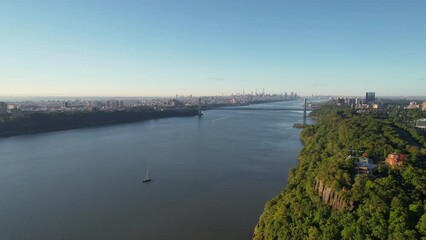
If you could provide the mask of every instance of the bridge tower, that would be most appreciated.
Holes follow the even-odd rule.
[[[201,117],[202,116],[201,109],[201,98],[198,98],[198,117]]]
[[[307,100],[308,99],[304,98],[304,111],[303,120],[303,124],[306,125],[307,111]]]

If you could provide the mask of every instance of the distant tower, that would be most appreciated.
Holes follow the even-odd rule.
[[[201,117],[202,116],[201,109],[201,98],[198,98],[198,117]]]
[[[373,104],[375,101],[375,92],[366,92],[366,104]]]
[[[307,113],[307,100],[305,97],[304,102],[304,113],[303,120],[303,124],[306,125],[306,120],[307,116],[306,111]]]

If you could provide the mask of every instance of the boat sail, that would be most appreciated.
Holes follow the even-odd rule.
[[[145,177],[142,181],[143,183],[148,182],[152,181],[151,180],[149,177],[149,170],[146,171],[146,176]]]

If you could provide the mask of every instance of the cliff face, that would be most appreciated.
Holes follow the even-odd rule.
[[[322,199],[324,203],[330,205],[333,209],[338,210],[345,209],[349,210],[353,210],[354,206],[354,203],[340,196],[333,191],[333,189],[325,185],[322,180],[316,179],[313,186],[315,193],[319,195]]]

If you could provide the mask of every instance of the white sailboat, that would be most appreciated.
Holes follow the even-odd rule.
[[[145,177],[142,181],[143,183],[148,182],[152,181],[151,180],[149,177],[149,170],[146,171],[146,176]]]

